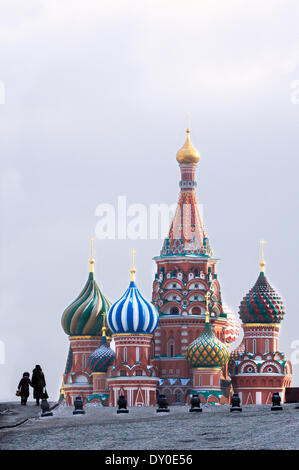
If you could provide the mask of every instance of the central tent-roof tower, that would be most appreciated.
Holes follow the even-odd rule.
[[[210,256],[213,254],[204,228],[197,203],[195,189],[197,185],[195,177],[196,166],[200,158],[199,152],[192,144],[190,138],[190,130],[188,127],[186,140],[183,146],[177,153],[176,158],[179,164],[181,172],[180,191],[179,199],[174,217],[170,227],[169,234],[165,240],[161,252],[161,256],[178,255],[187,255]]]

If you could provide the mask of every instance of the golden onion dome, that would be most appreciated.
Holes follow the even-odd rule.
[[[200,159],[200,155],[196,148],[192,145],[190,138],[190,130],[189,127],[186,131],[187,135],[186,140],[182,148],[177,152],[176,157],[177,161],[181,164],[191,164],[196,165]]]

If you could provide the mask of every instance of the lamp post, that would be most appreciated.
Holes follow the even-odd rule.
[[[48,402],[47,399],[43,398],[41,402],[41,411],[42,409],[41,417],[44,417],[53,416],[53,414],[50,410],[50,407]]]
[[[202,412],[202,408],[200,406],[200,399],[198,395],[199,394],[193,394],[190,402],[191,404],[191,409],[190,407],[189,412]]]
[[[164,394],[160,394],[157,402],[158,406],[157,412],[170,412],[167,400],[165,395]]]
[[[73,415],[80,415],[85,414],[85,411],[83,409],[83,401],[81,397],[79,396],[75,398],[74,402],[74,406],[75,408],[73,412]]]
[[[242,410],[241,405],[240,407],[241,401],[239,397],[238,393],[234,393],[231,400],[231,405],[230,412],[234,412],[236,411],[241,412]]]
[[[127,401],[124,395],[120,395],[117,403],[118,405],[117,414],[124,413],[129,413],[129,410],[127,408]]]
[[[280,396],[278,392],[274,392],[272,396],[272,405],[271,410],[274,411],[282,410],[283,409],[281,405],[281,400]]]

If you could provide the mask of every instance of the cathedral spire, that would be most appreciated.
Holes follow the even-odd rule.
[[[187,127],[187,137],[184,145],[177,154],[177,159],[180,164],[181,179],[179,184],[180,188],[179,200],[177,206],[170,228],[168,236],[162,247],[161,256],[176,255],[193,255],[207,257],[213,256],[209,241],[205,231],[197,203],[195,190],[197,185],[195,177],[196,165],[199,160],[199,153],[193,146],[190,139],[190,129]]]

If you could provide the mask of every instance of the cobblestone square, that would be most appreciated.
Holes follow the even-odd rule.
[[[189,407],[171,407],[170,412],[164,415],[157,414],[155,407],[147,407],[131,408],[128,415],[116,415],[116,409],[89,405],[85,407],[86,415],[73,416],[73,407],[60,406],[54,410],[52,418],[32,418],[21,426],[0,430],[0,449],[53,450],[58,449],[85,450],[174,450],[217,449],[250,450],[263,449],[290,450],[299,449],[299,410],[293,405],[285,405],[282,412],[271,412],[269,405],[243,406],[243,412],[236,414],[230,413],[229,406],[204,406],[202,413],[189,413]]]

